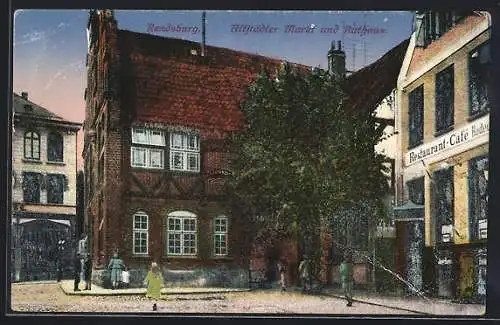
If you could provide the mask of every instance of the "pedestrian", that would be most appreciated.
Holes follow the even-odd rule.
[[[340,273],[342,288],[344,292],[347,302],[347,306],[350,307],[352,306],[353,298],[353,289],[354,281],[353,272],[352,257],[350,253],[346,253],[340,266]]]
[[[281,289],[282,291],[286,291],[286,273],[287,269],[286,265],[287,263],[283,260],[279,260],[277,265],[278,271],[280,275],[280,279]]]
[[[122,273],[122,278],[121,283],[123,288],[129,288],[130,282],[130,273],[128,267],[125,266],[124,271]]]
[[[146,297],[151,299],[154,301],[153,306],[153,311],[157,311],[157,305],[156,301],[160,299],[161,294],[161,290],[164,285],[164,281],[161,272],[160,268],[156,262],[152,262],[151,268],[148,272],[144,282],[147,288]]]
[[[91,257],[87,255],[85,259],[84,275],[85,285],[85,289],[83,290],[91,290],[91,286],[92,266],[92,261]]]
[[[120,282],[122,277],[122,273],[124,266],[123,260],[118,256],[118,252],[115,252],[108,265],[108,269],[110,272],[110,278],[113,290],[118,288],[119,282]]]
[[[302,291],[305,292],[309,290],[311,286],[310,282],[310,266],[311,268],[310,262],[307,256],[304,256],[304,259],[300,262],[299,267],[299,273],[301,281],[302,287]]]
[[[80,278],[81,274],[81,263],[79,254],[76,254],[74,257],[73,261],[74,267],[74,291],[81,291],[79,288]]]
[[[57,282],[60,282],[62,280],[63,274],[63,265],[62,258],[59,256],[57,259]]]

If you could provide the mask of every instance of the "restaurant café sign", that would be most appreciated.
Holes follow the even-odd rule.
[[[452,149],[456,149],[457,153],[465,151],[487,142],[489,133],[489,114],[470,123],[465,126],[448,133],[430,142],[414,148],[406,153],[405,161],[407,167],[424,159],[427,161],[428,158],[440,155],[440,154]]]

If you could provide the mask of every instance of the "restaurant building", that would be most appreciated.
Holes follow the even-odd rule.
[[[396,229],[398,245],[398,271],[410,283],[407,288],[409,292],[423,291],[429,294],[441,297],[484,300],[486,293],[486,253],[488,204],[488,163],[490,94],[490,15],[484,12],[441,12],[427,11],[417,13],[415,30],[412,36],[398,81],[398,93],[399,109],[396,113],[396,126],[398,149],[396,160]]]

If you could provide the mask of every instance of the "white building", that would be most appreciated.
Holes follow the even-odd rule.
[[[12,166],[12,207],[13,241],[12,245],[14,262],[14,280],[53,279],[56,273],[56,262],[63,252],[61,248],[71,248],[72,230],[76,213],[77,134],[82,124],[68,121],[29,100],[27,92],[20,95],[14,93],[13,98]]]

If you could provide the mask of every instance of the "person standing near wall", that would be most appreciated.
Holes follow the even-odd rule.
[[[127,266],[125,266],[125,268],[123,272],[122,273],[121,287],[127,289],[125,288],[129,288],[130,284],[130,274],[129,270]]]
[[[122,259],[120,258],[119,257],[117,252],[115,252],[108,265],[108,269],[110,272],[110,278],[112,286],[112,289],[117,289],[120,282],[122,278],[122,272],[124,268],[124,264]]]
[[[280,275],[280,281],[281,289],[282,291],[286,291],[286,281],[287,263],[283,260],[279,260],[277,265],[278,271]]]
[[[92,266],[92,261],[89,255],[88,254],[85,258],[84,276],[85,284],[85,289],[83,290],[91,290],[91,286]]]
[[[73,264],[74,270],[73,269],[74,275],[74,291],[80,291],[79,287],[81,272],[81,263],[79,254],[78,253],[74,256],[73,260]]]

